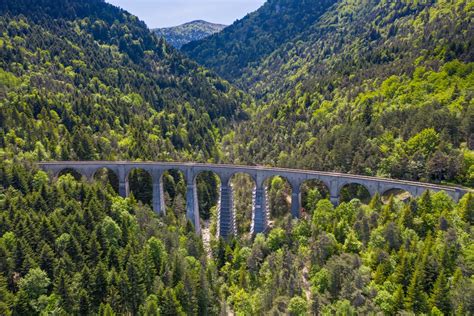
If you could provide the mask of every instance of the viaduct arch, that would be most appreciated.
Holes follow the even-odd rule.
[[[61,162],[40,162],[39,166],[54,177],[58,176],[63,169],[73,169],[89,180],[93,179],[94,175],[99,169],[106,168],[114,172],[119,180],[119,194],[125,198],[130,194],[128,176],[133,169],[141,169],[149,173],[152,179],[153,189],[153,208],[156,213],[165,213],[162,173],[168,170],[175,169],[183,172],[187,184],[186,197],[187,202],[186,209],[187,218],[194,223],[196,231],[200,233],[200,227],[196,180],[198,174],[205,171],[211,171],[218,175],[221,181],[218,218],[218,234],[225,238],[235,233],[235,220],[232,189],[230,182],[232,176],[238,173],[244,173],[250,175],[255,183],[253,195],[252,218],[252,234],[264,232],[268,224],[268,202],[265,185],[265,180],[273,176],[280,176],[286,178],[292,187],[291,212],[293,217],[298,218],[300,214],[301,204],[301,185],[307,180],[317,180],[325,184],[329,190],[331,202],[336,205],[339,203],[341,189],[347,184],[359,184],[365,186],[372,197],[377,192],[381,194],[387,191],[395,189],[407,191],[414,197],[420,196],[424,191],[429,190],[436,192],[444,191],[457,202],[464,194],[474,191],[463,188],[438,185],[433,184],[339,173],[255,166],[228,165],[222,164],[208,164],[177,162],[149,162],[75,161],[65,161]]]

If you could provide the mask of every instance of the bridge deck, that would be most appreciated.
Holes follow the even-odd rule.
[[[192,162],[166,162],[136,161],[138,162],[130,161],[52,161],[50,162],[43,162],[37,163],[41,166],[73,167],[82,166],[95,166],[99,167],[114,166],[131,166],[138,169],[141,166],[148,167],[152,166],[173,168],[186,167],[190,168],[194,167],[202,169],[209,168],[211,172],[214,169],[233,169],[243,173],[255,171],[260,171],[276,173],[286,173],[304,175],[324,176],[333,177],[356,180],[364,180],[381,182],[393,184],[420,186],[437,190],[444,190],[446,191],[459,190],[466,193],[470,191],[474,193],[473,189],[460,186],[441,185],[437,184],[379,177],[349,174],[334,172],[318,171],[303,169],[295,169],[275,167],[259,166],[253,166],[229,164],[196,163]]]

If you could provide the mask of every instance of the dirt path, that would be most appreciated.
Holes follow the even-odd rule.
[[[210,232],[210,227],[211,225],[210,220],[206,220],[202,222],[202,224],[201,231],[204,249],[206,251],[208,259],[212,260],[212,252],[210,244],[211,235]],[[228,316],[234,316],[235,314],[231,306],[226,303],[228,302],[224,302],[223,304],[222,302],[225,311],[225,315]]]
[[[212,255],[210,243],[210,220],[205,220],[203,223],[202,229],[201,230],[202,234],[202,238],[204,247],[205,252],[206,251],[208,259],[212,259]]]
[[[307,301],[310,302],[311,298],[311,294],[309,278],[309,272],[307,267],[305,266],[304,265],[302,272],[303,291],[304,291]]]

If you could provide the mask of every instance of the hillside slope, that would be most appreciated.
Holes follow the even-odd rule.
[[[200,67],[160,40],[137,18],[124,11],[99,0],[83,1],[68,0],[59,2],[51,0],[37,1],[1,1],[0,8],[0,116],[1,125],[0,140],[3,153],[9,157],[43,159],[219,159],[217,144],[222,126],[238,117],[241,105],[246,99],[243,94],[210,72]]]
[[[197,20],[183,24],[178,26],[163,28],[158,28],[153,30],[159,37],[163,37],[169,44],[176,48],[180,49],[184,45],[193,41],[201,40],[215,33],[222,31],[226,26],[226,25],[212,23],[205,21],[201,20]]]
[[[241,68],[242,75],[232,80],[255,96],[258,102],[250,122],[241,124],[225,141],[228,159],[232,161],[262,163],[386,176],[415,180],[460,182],[472,187],[474,178],[474,109],[472,100],[474,48],[474,35],[472,27],[473,6],[471,1],[461,0],[451,2],[435,1],[422,3],[349,0],[339,2],[324,13],[313,25],[298,36],[282,45],[257,65]],[[245,43],[238,36],[228,41]],[[212,49],[215,42],[206,39]]]
[[[437,60],[437,66],[454,59],[465,61],[474,61],[473,37],[474,31],[470,26],[473,18],[473,4],[466,0],[417,2],[407,1],[394,2],[362,0],[340,0],[308,28],[276,49],[264,61],[253,67],[247,67],[242,76],[236,80],[259,97],[278,92],[285,94],[301,84],[310,92],[320,88],[331,81],[334,88],[358,87],[367,79],[384,79],[393,74],[409,74],[413,72],[415,64],[423,64],[423,60],[416,60],[420,58],[427,60]]]
[[[187,44],[182,49],[186,54],[201,64],[213,69],[222,77],[232,81],[240,77],[244,69],[256,65],[281,45],[291,40],[314,23],[336,0],[304,0],[300,1],[286,0],[269,0],[257,11],[248,15],[227,28],[223,31],[205,39]]]

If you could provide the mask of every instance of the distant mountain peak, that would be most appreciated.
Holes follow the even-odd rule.
[[[171,27],[160,28],[153,30],[157,35],[164,38],[170,44],[179,49],[184,45],[190,42],[203,39],[215,33],[219,32],[227,26],[225,25],[208,22],[203,20],[195,20],[177,26]]]

